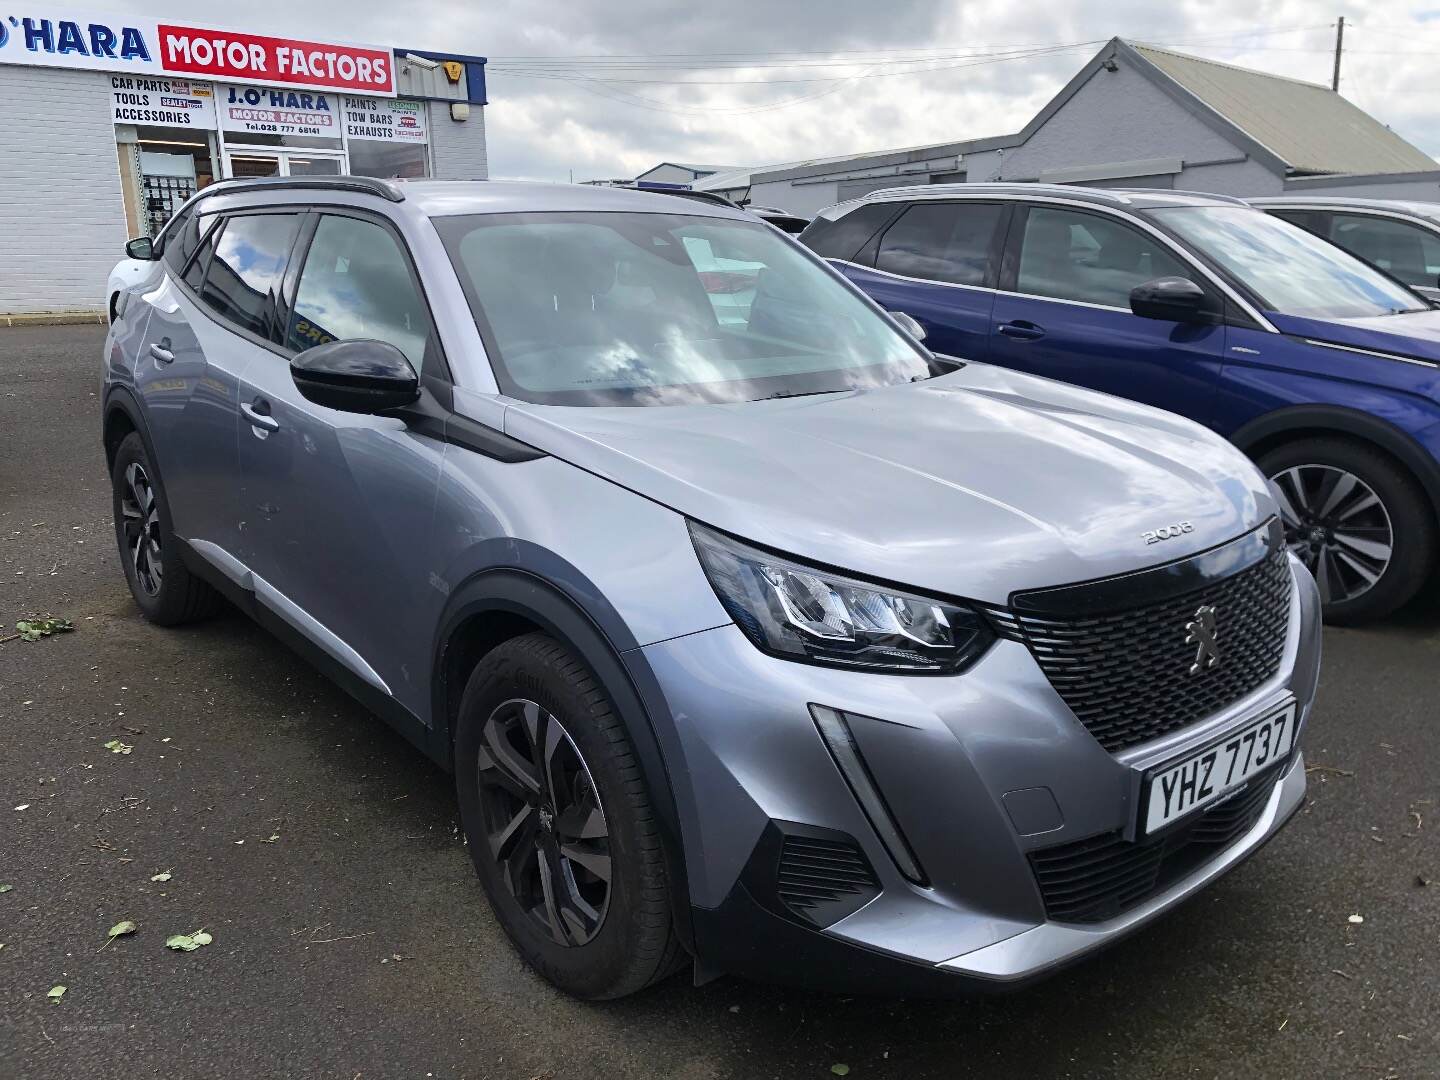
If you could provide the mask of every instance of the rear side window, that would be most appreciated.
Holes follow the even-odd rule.
[[[1127,309],[1130,291],[1139,285],[1164,276],[1194,277],[1193,273],[1166,250],[1159,240],[1127,225],[1104,217],[1059,209],[1032,207],[1028,212],[1020,254],[1016,290],[1022,293]]]
[[[1324,235],[1325,225],[1323,212],[1310,210],[1288,209],[1266,210],[1269,213],[1318,235]]]
[[[423,370],[425,359],[434,342],[434,331],[425,303],[415,283],[404,251],[389,230],[373,222],[347,217],[326,215],[320,219],[300,278],[285,340],[286,347],[299,351],[336,340],[373,339],[390,343],[402,351],[417,371]]]
[[[1390,218],[1336,213],[1333,218],[1329,239],[1341,247],[1409,285],[1433,288],[1440,284],[1440,239],[1426,229]]]
[[[799,235],[799,240],[821,257],[846,261],[853,260],[862,247],[896,214],[897,206],[892,202],[861,205],[837,220],[817,218]]]
[[[987,284],[992,246],[1002,210],[1001,204],[923,202],[912,205],[881,237],[875,268],[894,274],[943,282],[980,286]]]
[[[274,341],[275,319],[288,255],[299,229],[301,218],[298,214],[251,214],[228,218],[214,248],[201,290],[201,299],[222,318],[240,328]]]
[[[224,224],[215,225],[213,217],[206,220],[207,234],[197,255],[184,274],[184,282],[198,293],[200,289],[216,242]]]
[[[198,215],[192,211],[187,211],[182,217],[174,221],[166,234],[163,257],[170,270],[178,276],[184,269],[186,264],[198,245],[200,237],[200,223]]]

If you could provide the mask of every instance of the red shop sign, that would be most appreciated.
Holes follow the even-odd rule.
[[[284,86],[304,86],[388,96],[395,96],[393,53],[386,50],[358,46],[317,43],[293,39],[162,24],[158,25],[159,63],[163,71],[211,77],[221,81],[263,83]]]

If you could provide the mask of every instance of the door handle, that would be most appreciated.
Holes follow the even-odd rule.
[[[267,433],[279,430],[280,424],[270,413],[270,405],[262,398],[256,398],[253,403],[242,403],[240,407],[241,411],[253,428],[260,429]]]
[[[997,332],[1002,335],[1017,340],[1034,340],[1044,337],[1046,332],[1043,328],[1031,322],[1022,320],[998,324]]]
[[[152,343],[149,347],[149,352],[153,359],[160,363],[168,364],[174,361],[174,354],[169,348],[164,347],[169,345],[169,339],[163,339],[163,343]]]

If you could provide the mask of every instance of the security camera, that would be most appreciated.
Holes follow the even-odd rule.
[[[431,59],[411,53],[407,53],[402,57],[406,62],[415,66],[428,70],[434,70],[440,67],[440,63]]]

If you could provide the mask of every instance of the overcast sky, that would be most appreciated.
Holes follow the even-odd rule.
[[[101,6],[254,31],[486,55],[493,60],[485,115],[492,176],[560,180],[631,176],[662,160],[741,165],[761,165],[1017,131],[1099,47],[1092,44],[1044,55],[1008,59],[977,55],[997,47],[1059,45],[1123,36],[1261,70],[1329,84],[1336,15],[1347,16],[1341,93],[1432,155],[1440,154],[1440,0],[1418,5],[1390,2],[1316,4],[1292,0],[1104,0],[1055,0],[1043,6],[1011,0],[721,0],[700,4],[663,0],[489,0],[461,3],[450,0],[350,0],[322,5],[253,0],[241,8],[211,0],[112,1]],[[582,79],[525,77],[503,71],[538,57],[663,57],[676,58],[668,68],[587,67]],[[691,70],[686,65],[724,53],[766,66]],[[826,56],[857,63],[825,67]],[[944,65],[916,60],[945,53]]]

